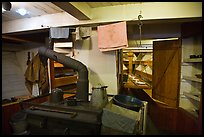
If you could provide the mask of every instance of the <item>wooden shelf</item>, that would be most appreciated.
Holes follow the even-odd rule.
[[[183,59],[183,62],[188,63],[201,63],[202,62],[202,58],[197,58],[189,59],[191,58],[187,59]]]
[[[141,89],[151,89],[151,87],[145,84],[144,85],[140,85],[135,83],[131,81],[129,81],[124,84],[124,88],[128,88]]]
[[[124,84],[124,88],[128,88],[139,89],[150,89],[152,88],[147,85],[135,85],[135,84],[131,82],[127,82]]]
[[[123,52],[148,52],[152,53],[154,51],[151,49],[134,49],[128,48],[130,49],[124,49]]]
[[[54,66],[55,68],[58,67],[64,67],[64,65],[60,63],[56,62],[54,62]]]
[[[200,102],[200,98],[196,96],[193,94],[187,92],[183,92],[183,93],[185,96],[190,98],[196,101]]]
[[[136,65],[140,64],[145,65],[152,66],[152,61],[139,61],[135,60],[137,61],[132,61],[132,64],[136,64]],[[124,60],[123,63],[125,64],[129,64],[129,61],[128,60]]]
[[[135,74],[140,75],[140,76],[145,78],[149,80],[150,81],[152,81],[152,75],[151,75],[147,73],[145,73],[141,71],[135,70]]]
[[[202,83],[202,79],[197,78],[195,77],[187,76],[183,76],[183,79],[192,81]]]
[[[72,75],[74,76],[68,76],[57,78],[55,78],[55,87],[58,87],[67,85],[71,84],[76,83],[77,79],[77,75]]]
[[[152,66],[152,61],[133,61],[135,65],[136,64],[140,64],[145,65]]]

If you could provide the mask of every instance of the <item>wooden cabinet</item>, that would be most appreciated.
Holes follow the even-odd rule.
[[[152,73],[152,49],[138,48],[128,48],[123,50],[123,71],[123,76],[125,76],[127,77],[127,81],[126,78],[123,83],[125,88],[129,88],[146,89],[151,89]]]

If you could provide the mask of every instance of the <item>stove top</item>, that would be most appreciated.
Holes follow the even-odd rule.
[[[29,114],[43,116],[47,117],[58,118],[67,120],[78,121],[89,123],[96,123],[101,124],[101,120],[102,108],[101,109],[91,106],[90,102],[83,102],[79,101],[76,105],[69,105],[65,99],[63,102],[57,103],[52,103],[48,101],[40,104],[27,102],[27,103],[29,106],[29,107],[25,109],[25,112]]]

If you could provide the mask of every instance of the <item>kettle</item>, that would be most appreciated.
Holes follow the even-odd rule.
[[[63,89],[58,88],[56,88],[52,90],[51,95],[51,102],[54,103],[59,103],[59,102],[63,101],[63,97],[64,93],[62,90]]]
[[[99,86],[92,87],[92,92],[91,101],[90,99],[91,106],[98,108],[103,108],[108,102],[107,92],[106,89],[108,86],[104,86],[98,85]]]

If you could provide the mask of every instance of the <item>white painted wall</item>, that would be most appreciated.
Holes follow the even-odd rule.
[[[25,50],[24,50],[17,52],[16,53],[17,60],[19,61],[19,65],[24,73],[25,73],[25,72],[27,68],[26,61],[27,63],[28,52],[30,52],[30,58],[31,56],[30,60],[32,60],[32,55],[35,56],[37,54],[38,50],[38,48],[31,48],[33,49]]]
[[[11,97],[25,95],[29,95],[29,93],[26,88],[25,85],[24,73],[20,65],[19,65],[20,63],[15,52],[2,52],[2,99],[10,99]]]
[[[30,95],[30,94],[25,85],[25,77],[24,75],[27,68],[27,64],[26,66],[28,52],[31,52],[31,60],[32,58],[32,52],[34,56],[35,56],[37,52],[37,48],[34,48],[34,49],[19,51],[21,52],[2,52],[2,99],[8,98],[9,100],[11,97],[25,95]]]
[[[85,40],[82,42],[76,42],[75,49],[75,54],[76,54],[75,58],[83,63],[88,67],[89,75],[89,91],[91,94],[91,88],[99,84],[108,86],[107,91],[108,94],[114,95],[118,93],[117,90],[117,84],[116,65],[116,60],[115,51],[105,52],[103,52],[99,51],[98,44],[97,45],[98,40],[97,31],[92,31],[92,34],[90,39]]]
[[[104,22],[109,21],[129,20],[138,20],[138,15],[141,13],[143,17],[142,20],[147,20],[164,19],[189,18],[197,16],[198,17],[202,17],[202,2],[144,2],[140,4],[130,4],[127,6],[123,5],[117,6],[113,6],[105,7],[95,8],[91,11],[95,14],[93,14],[93,18],[92,20],[98,21],[102,19],[103,19]]]

